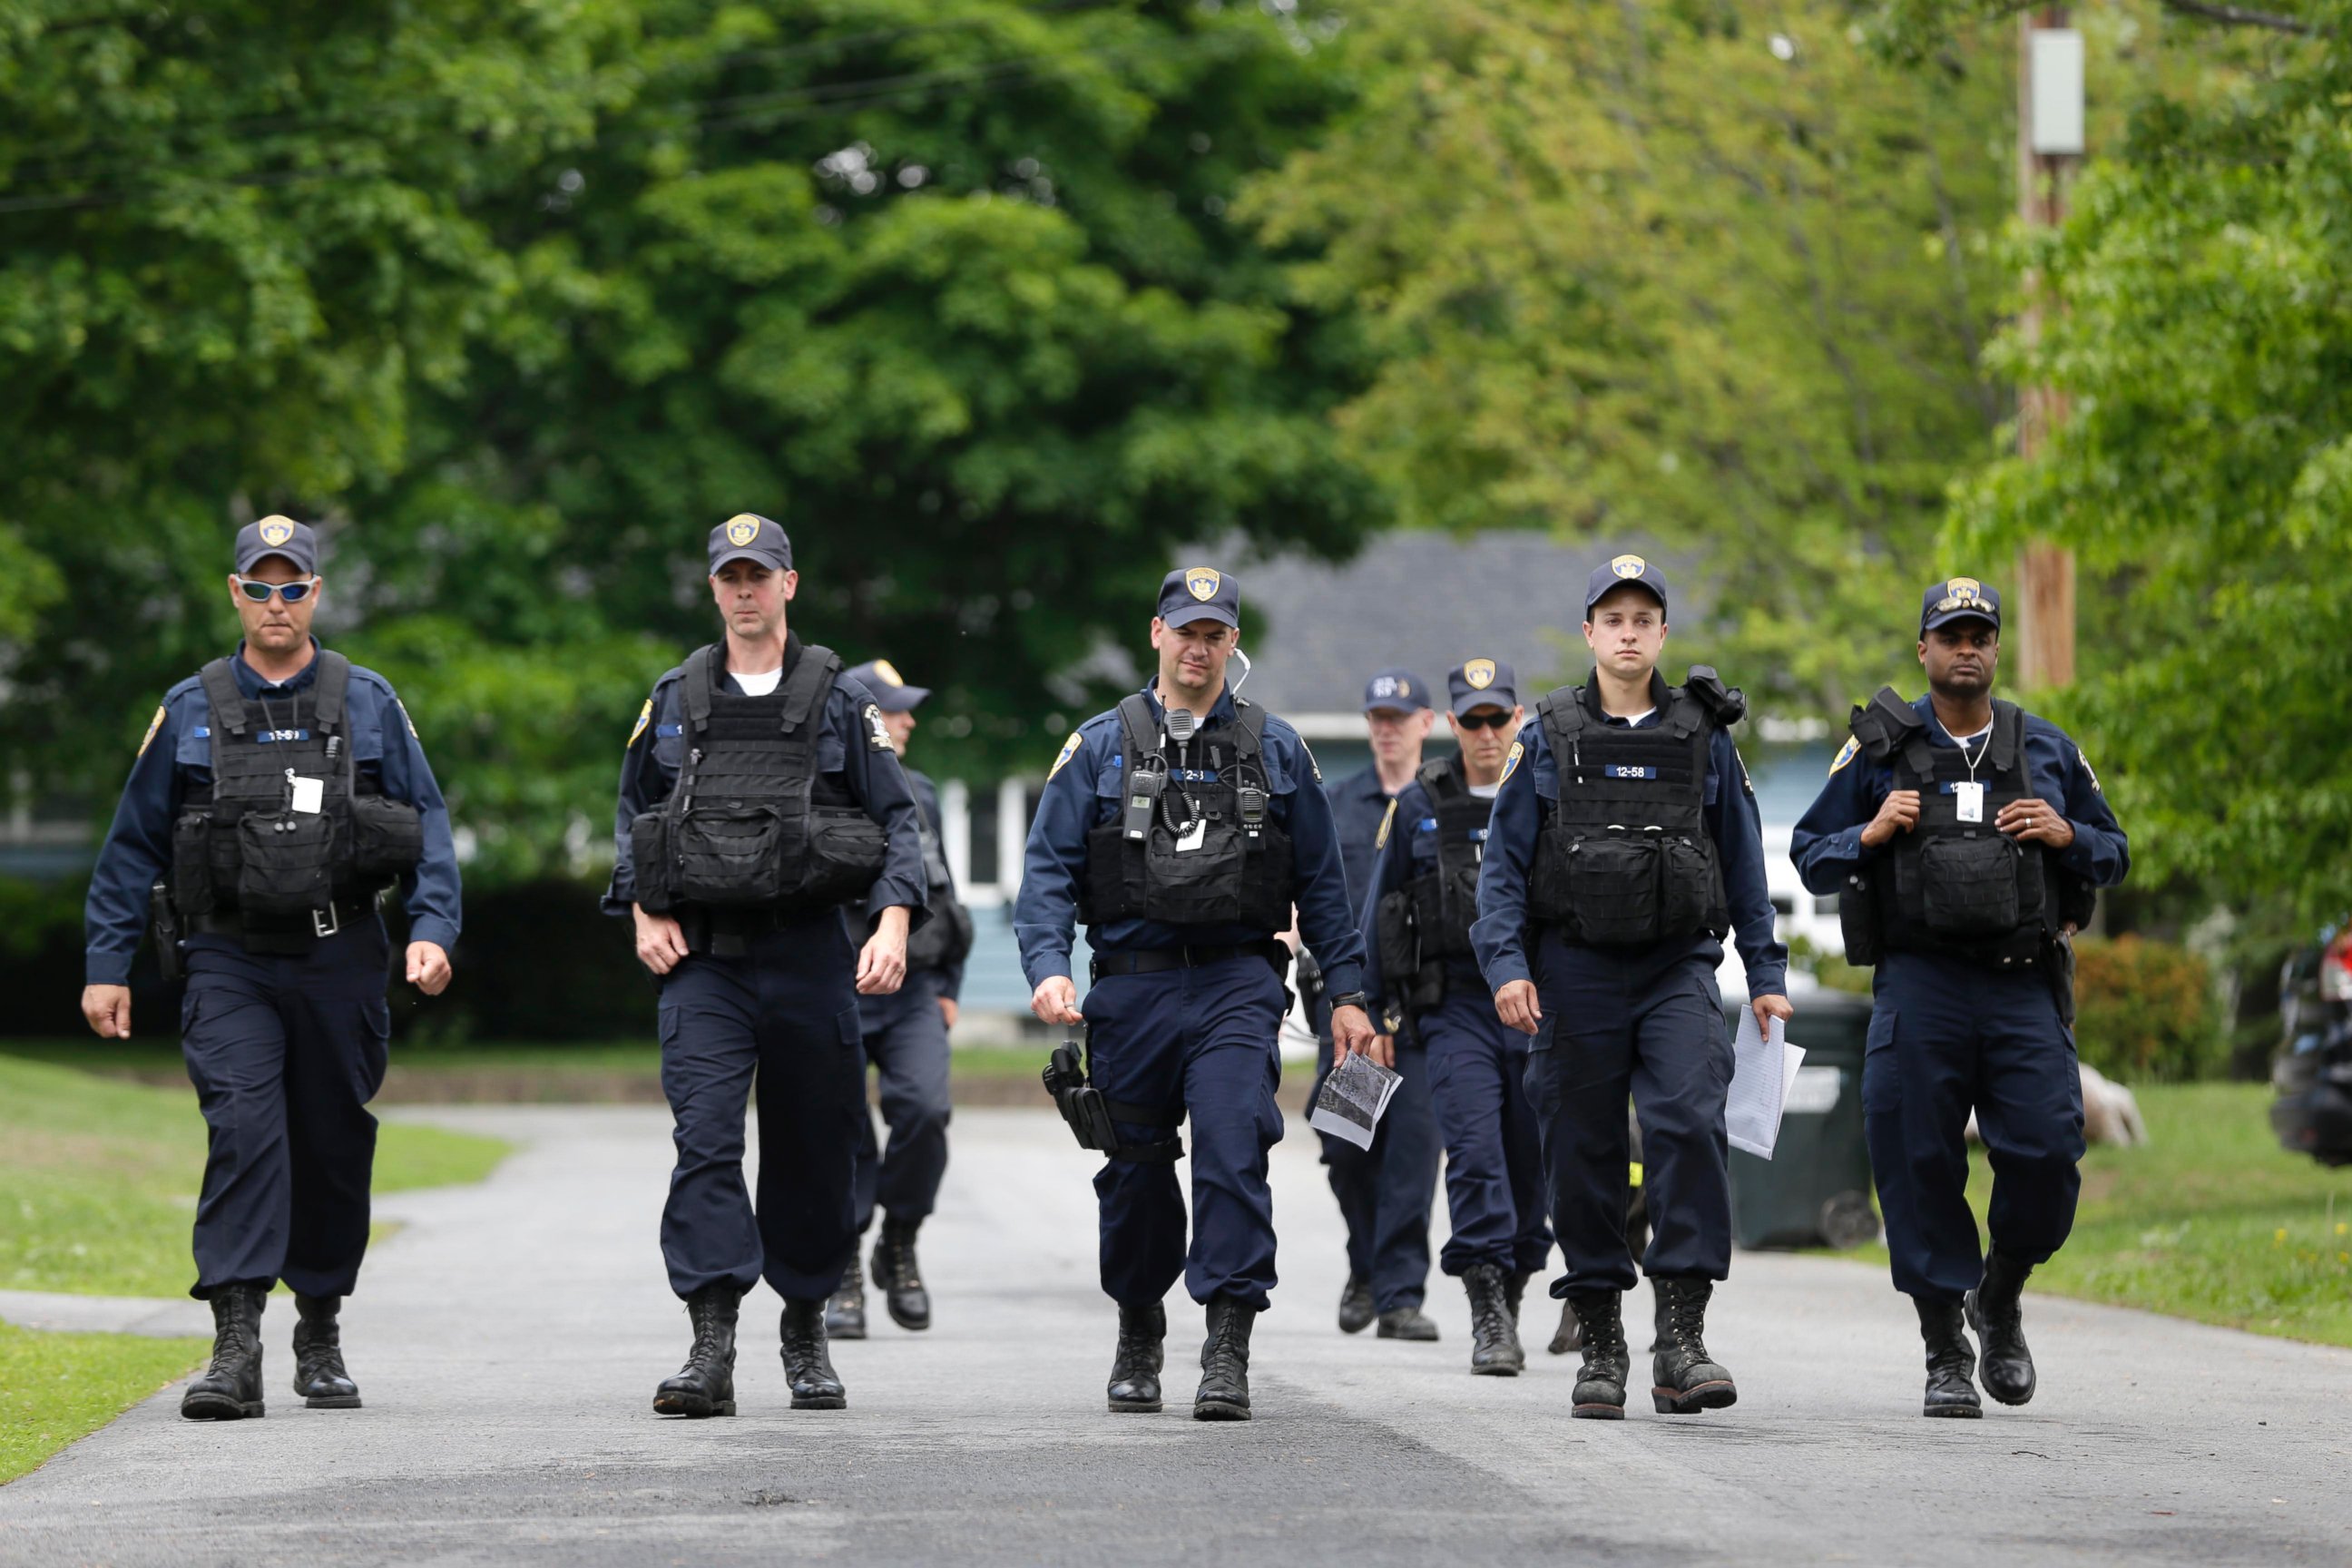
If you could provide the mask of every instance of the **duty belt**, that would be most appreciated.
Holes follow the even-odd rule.
[[[289,920],[252,921],[236,910],[215,910],[189,918],[184,935],[206,934],[229,936],[241,940],[250,952],[299,954],[314,942],[336,935],[347,925],[358,923],[375,916],[378,905],[373,893],[335,898],[328,906]]]
[[[1212,946],[1192,945],[1167,948],[1096,952],[1091,957],[1091,977],[1148,973],[1205,966],[1234,958],[1257,957],[1273,965],[1279,976],[1287,975],[1290,958],[1289,948],[1278,940],[1269,939],[1255,942]]]

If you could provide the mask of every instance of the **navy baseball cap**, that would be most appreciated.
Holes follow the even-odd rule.
[[[861,664],[845,672],[866,687],[879,708],[887,713],[911,710],[930,695],[930,689],[913,686],[905,682],[893,664],[887,659],[877,659]]]
[[[1472,658],[1448,672],[1451,713],[1458,716],[1482,707],[1498,707],[1507,710],[1517,706],[1515,672],[1509,665],[1491,658]]]
[[[1171,572],[1163,580],[1158,601],[1157,616],[1171,628],[1206,618],[1238,628],[1238,584],[1232,575],[1206,566],[1193,566]]]
[[[2000,627],[2000,605],[1999,593],[1973,577],[1955,576],[1929,587],[1923,595],[1920,630],[1923,637],[1927,632],[1957,620],[1972,618],[1989,621],[1997,633]]]
[[[748,512],[739,514],[711,531],[709,540],[709,573],[714,575],[734,560],[747,559],[778,571],[792,569],[791,542],[781,526],[770,519]]]
[[[316,533],[310,526],[276,514],[242,527],[236,538],[233,568],[239,575],[249,572],[259,561],[269,555],[283,556],[300,572],[316,574],[318,555]]]
[[[1641,556],[1628,553],[1617,555],[1607,563],[1595,569],[1589,577],[1584,609],[1588,616],[1593,606],[1612,589],[1627,584],[1636,584],[1651,592],[1657,599],[1662,611],[1667,607],[1668,593],[1666,582],[1659,569]]]
[[[1426,710],[1430,707],[1426,695],[1427,688],[1409,671],[1400,668],[1390,668],[1378,672],[1366,683],[1362,710],[1366,714],[1384,710],[1410,713]]]

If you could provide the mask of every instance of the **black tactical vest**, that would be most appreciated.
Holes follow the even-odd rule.
[[[1383,979],[1396,1004],[1409,1013],[1434,1005],[1444,997],[1446,963],[1474,959],[1469,930],[1475,917],[1477,883],[1492,813],[1492,801],[1471,793],[1458,757],[1426,762],[1416,775],[1433,805],[1437,848],[1436,865],[1383,897],[1375,914]],[[1400,814],[1391,818],[1390,832],[1418,833],[1423,824],[1404,821]]]
[[[721,649],[708,646],[688,657],[680,685],[688,747],[675,785],[664,805],[638,816],[631,825],[640,901],[648,910],[693,911],[797,919],[817,914],[859,899],[879,877],[887,858],[887,832],[850,799],[843,784],[817,771],[817,750],[824,711],[841,664],[831,649],[792,640],[778,689],[761,698],[727,690]]]
[[[414,805],[388,799],[356,770],[345,720],[351,665],[342,655],[320,649],[316,678],[309,688],[277,700],[245,699],[226,658],[207,662],[199,675],[209,710],[211,784],[192,789],[174,825],[171,887],[173,904],[184,917],[198,918],[232,911],[254,933],[330,935],[336,927],[335,904],[355,902],[394,882],[422,858],[422,819]],[[318,810],[297,810],[297,780],[319,782]]]
[[[1995,700],[1993,731],[1977,748],[1932,746],[1926,720],[1890,689],[1883,689],[1869,707],[1853,710],[1853,734],[1871,763],[1891,769],[1894,789],[1920,792],[1919,821],[1909,832],[1899,832],[1841,890],[1840,913],[1851,963],[1873,963],[1883,951],[1935,952],[2000,967],[2033,963],[2061,922],[2087,921],[2095,896],[2087,881],[2062,872],[2040,845],[2015,841],[1994,827],[2002,806],[2032,795],[2021,709]],[[1971,782],[1984,786],[1979,821],[1960,822],[1961,786]]]
[[[1235,698],[1234,720],[1195,732],[1183,752],[1167,739],[1148,699],[1137,692],[1118,705],[1125,772],[1120,816],[1087,833],[1088,863],[1079,917],[1090,926],[1132,918],[1180,924],[1238,924],[1276,933],[1290,926],[1296,883],[1291,840],[1271,814],[1271,793],[1263,758],[1264,710]]]
[[[1528,909],[1533,921],[1557,926],[1568,941],[1589,945],[1633,946],[1706,934],[1720,937],[1730,926],[1717,852],[1704,816],[1704,793],[1712,734],[1744,715],[1744,701],[1705,667],[1694,667],[1685,686],[1667,689],[1659,723],[1638,729],[1605,724],[1586,705],[1586,688],[1560,687],[1539,700],[1537,713],[1553,756],[1559,794],[1547,801],[1530,877]]]

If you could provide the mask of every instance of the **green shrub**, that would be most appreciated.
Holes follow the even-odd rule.
[[[2177,944],[2126,935],[2111,940],[2077,939],[2076,1035],[2081,1061],[2107,1076],[2129,1083],[2192,1081],[2223,1076],[2228,1052],[2205,960]]]

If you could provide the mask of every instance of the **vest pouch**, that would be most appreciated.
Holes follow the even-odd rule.
[[[1569,847],[1567,885],[1573,927],[1581,942],[1593,945],[1634,945],[1657,941],[1661,934],[1661,834],[1611,833],[1575,839]]]
[[[1965,940],[2007,936],[2021,924],[2020,874],[2021,853],[2017,845],[1997,833],[1935,836],[1920,847],[1918,858],[1924,922],[1931,935]]]
[[[171,889],[174,907],[185,917],[212,912],[217,906],[211,848],[214,833],[211,811],[201,806],[184,810],[173,824],[172,840]]]
[[[676,897],[686,901],[720,907],[776,902],[787,890],[782,862],[782,816],[773,805],[692,805],[675,820],[671,831]]]
[[[1725,927],[1724,907],[1726,901],[1711,845],[1681,836],[1668,837],[1661,847],[1662,878],[1659,935],[1664,938],[1710,933],[1720,934]]]
[[[334,818],[326,813],[289,813],[281,814],[247,813],[238,819],[236,836],[240,864],[236,886],[238,905],[249,915],[287,918],[330,907],[333,894]]]
[[[975,932],[970,912],[950,896],[935,890],[929,918],[908,940],[908,972],[946,970],[969,955]]]
[[[835,905],[854,901],[870,889],[881,874],[887,859],[887,832],[862,810],[852,806],[813,805],[810,810],[803,876],[795,895],[814,904]]]
[[[1175,923],[1238,921],[1243,916],[1238,890],[1242,884],[1244,853],[1242,832],[1236,825],[1218,818],[1201,818],[1181,836],[1156,819],[1146,844],[1144,857],[1151,917]],[[1282,925],[1289,923],[1286,909]]]
[[[215,907],[226,907],[236,901],[241,878],[241,860],[239,824],[246,809],[242,802],[222,799],[216,795],[209,808],[211,829],[207,851],[210,863],[210,877]]]
[[[635,884],[635,901],[649,913],[667,912],[674,907],[671,891],[674,869],[669,850],[668,817],[667,812],[657,809],[637,814],[630,824],[630,837]]]
[[[1874,966],[1883,957],[1885,923],[1880,906],[1878,870],[1866,867],[1848,873],[1838,893],[1838,914],[1846,963],[1858,967]]]
[[[423,848],[421,815],[414,805],[375,794],[353,796],[349,803],[352,827],[352,871],[361,881],[372,883],[394,881],[420,865]]]
[[[1375,912],[1375,935],[1379,960],[1390,1002],[1402,1005],[1410,1003],[1409,990],[1414,988],[1420,963],[1419,944],[1416,938],[1417,902],[1411,889],[1398,889],[1382,895]]]
[[[1293,921],[1296,893],[1296,874],[1292,840],[1270,817],[1264,823],[1255,845],[1244,837],[1244,868],[1238,889],[1238,919],[1241,923],[1271,932],[1287,930]]]

